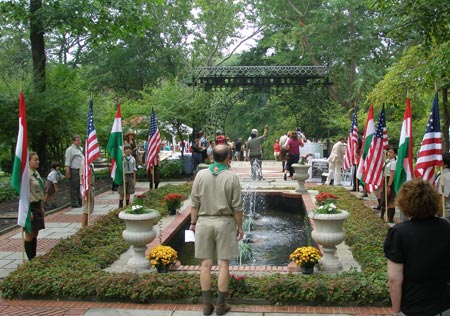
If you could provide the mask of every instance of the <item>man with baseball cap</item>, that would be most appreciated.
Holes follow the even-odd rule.
[[[263,180],[262,173],[262,143],[265,139],[267,135],[267,131],[268,127],[266,124],[264,127],[264,134],[258,137],[258,129],[252,129],[249,140],[248,141],[247,148],[251,166],[251,176],[252,180]]]

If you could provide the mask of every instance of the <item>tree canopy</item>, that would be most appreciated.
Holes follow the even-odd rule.
[[[11,164],[17,131],[17,97],[20,89],[24,90],[27,105],[30,146],[39,153],[46,169],[51,160],[62,160],[64,148],[69,144],[71,134],[85,134],[88,99],[94,99],[94,118],[100,143],[106,143],[118,101],[123,105],[123,118],[128,127],[146,131],[151,108],[155,108],[159,122],[174,125],[179,137],[183,137],[181,126],[186,125],[211,135],[217,129],[223,129],[231,138],[246,137],[251,129],[271,125],[266,151],[271,153],[271,141],[299,125],[309,138],[334,140],[347,134],[354,106],[358,109],[359,127],[363,129],[368,106],[373,103],[378,110],[385,103],[391,144],[397,144],[406,96],[412,98],[415,144],[419,145],[434,91],[440,92],[444,137],[444,150],[448,150],[449,113],[447,96],[449,83],[450,23],[450,5],[448,1],[426,0],[389,1],[385,0],[343,0],[323,1],[301,0],[274,1],[254,0],[213,2],[201,0],[123,0],[115,1],[93,0],[80,1],[66,0],[19,0],[0,2],[0,11],[4,17],[0,26],[0,105],[4,115],[0,144],[4,150],[0,160],[1,165],[5,170]],[[205,92],[192,86],[192,67],[217,65],[325,65],[329,67],[331,85],[273,92],[246,93],[240,89]],[[246,41],[255,43],[250,49],[241,50]]]

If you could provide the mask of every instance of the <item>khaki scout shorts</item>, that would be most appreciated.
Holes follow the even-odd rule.
[[[222,260],[226,260],[238,257],[239,253],[238,251],[237,230],[235,219],[231,216],[200,216],[197,221],[195,235],[195,257],[199,259],[212,259],[216,258]]]

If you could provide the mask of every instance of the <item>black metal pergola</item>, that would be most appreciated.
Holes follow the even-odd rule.
[[[329,85],[329,70],[327,66],[218,66],[216,67],[195,67],[193,70],[193,85],[202,88],[206,91],[228,88],[251,88],[252,90],[265,91],[275,88],[277,90],[281,88],[293,88],[307,85],[310,81],[317,81],[323,85]]]

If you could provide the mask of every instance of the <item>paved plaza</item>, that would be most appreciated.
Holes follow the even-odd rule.
[[[202,304],[141,304],[114,302],[90,302],[47,300],[5,300],[0,298],[0,315],[69,315],[92,316],[145,316],[149,315],[172,316],[180,316],[201,315]],[[239,315],[266,316],[311,315],[392,315],[390,308],[379,308],[296,306],[233,305],[231,311],[226,315],[235,316]],[[81,216],[81,208],[75,209],[67,207],[46,216],[46,229],[40,232],[38,239],[38,256],[46,253],[60,240],[68,237],[76,232],[80,228]],[[263,161],[263,181],[250,181],[250,168],[248,162],[232,162],[232,170],[239,175],[243,187],[272,189],[277,188],[297,187],[297,182],[293,180],[284,181],[280,162],[270,161]],[[0,279],[5,277],[22,263],[21,231],[16,228],[0,235]],[[93,220],[117,208],[118,202],[118,193],[110,190],[96,197]],[[163,219],[163,236],[169,236],[168,231],[177,229],[189,214],[188,201],[184,202],[181,214],[174,216],[168,216]],[[359,265],[354,260],[347,246],[343,243],[338,248],[338,254],[346,271],[351,268],[359,269]],[[126,271],[126,262],[130,254],[126,252],[108,269],[119,272]],[[304,195],[304,202],[307,209],[312,209],[314,205],[313,201],[314,187],[321,184],[307,183],[310,194]],[[288,273],[288,267],[254,267],[252,271]],[[148,182],[138,182],[136,186],[136,195],[148,190]],[[192,270],[192,267],[180,266],[178,270]],[[368,198],[367,203],[374,205],[374,198]],[[233,267],[234,271],[241,271],[240,267]],[[159,243],[158,236],[153,243]]]

